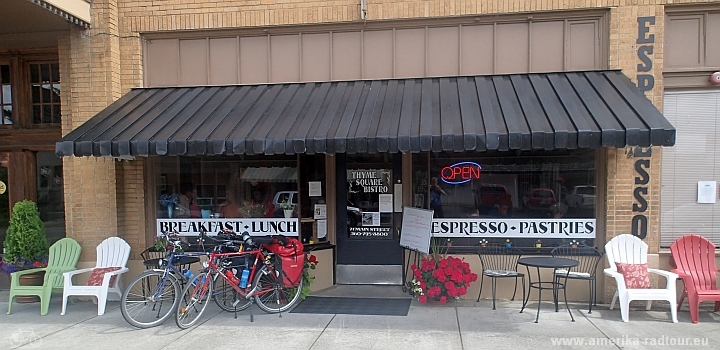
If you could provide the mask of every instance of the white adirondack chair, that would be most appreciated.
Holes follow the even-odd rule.
[[[93,296],[97,298],[98,308],[98,315],[103,315],[105,311],[106,303],[109,293],[117,295],[117,299],[111,300],[120,300],[122,292],[121,274],[130,270],[126,267],[128,261],[131,248],[126,241],[118,237],[111,237],[104,240],[101,244],[97,246],[97,254],[96,267],[77,270],[64,273],[63,303],[61,315],[65,315],[68,297],[71,296]],[[112,267],[120,267],[117,270],[104,273],[101,284],[96,286],[86,285],[73,285],[72,281],[72,277],[78,274],[91,272],[95,269],[102,268],[109,268]],[[111,286],[110,283],[113,276],[117,276]]]
[[[647,263],[647,254],[648,248],[647,244],[637,237],[629,234],[622,234],[611,239],[605,246],[605,251],[610,267],[605,269],[604,273],[609,276],[615,278],[617,289],[610,305],[610,311],[614,308],[615,303],[618,297],[620,301],[621,317],[624,322],[629,322],[629,305],[632,300],[647,300],[646,310],[650,310],[652,300],[667,300],[670,304],[670,309],[673,323],[677,323],[676,306],[676,291],[675,282],[679,275],[672,272],[649,268],[648,271],[662,276],[667,279],[667,287],[663,289],[626,289],[623,275],[617,271],[616,262],[632,264],[640,264]]]

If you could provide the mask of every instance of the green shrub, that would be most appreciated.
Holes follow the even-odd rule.
[[[5,250],[4,261],[23,259],[29,261],[33,261],[48,254],[49,246],[45,231],[44,225],[40,218],[38,208],[34,202],[28,200],[24,200],[14,204],[9,226],[7,230],[4,245]]]

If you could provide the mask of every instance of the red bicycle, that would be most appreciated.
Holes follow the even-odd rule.
[[[226,311],[240,311],[250,307],[253,301],[265,312],[276,313],[285,311],[295,305],[299,299],[303,285],[302,279],[288,287],[287,279],[276,259],[275,254],[263,248],[264,245],[273,244],[286,245],[286,238],[282,236],[253,238],[245,231],[241,237],[234,234],[221,234],[210,238],[218,243],[207,261],[203,263],[203,270],[191,279],[181,293],[180,304],[176,312],[176,324],[183,329],[191,327],[198,321],[212,297],[220,308]],[[304,265],[304,255],[301,260]],[[215,287],[220,290],[214,292]]]

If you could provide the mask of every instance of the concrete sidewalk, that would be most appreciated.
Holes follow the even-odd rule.
[[[630,312],[630,323],[622,323],[619,312],[600,305],[589,315],[585,305],[570,305],[577,322],[572,323],[566,310],[555,313],[550,302],[542,302],[539,323],[534,323],[538,305],[532,300],[524,313],[519,313],[521,302],[500,301],[494,311],[489,301],[463,301],[444,306],[422,305],[414,301],[407,317],[391,316],[325,315],[283,313],[281,317],[264,313],[254,306],[255,321],[251,323],[247,311],[241,312],[235,320],[233,314],[223,312],[213,303],[208,306],[199,326],[188,330],[180,330],[171,319],[159,327],[141,330],[127,324],[120,313],[118,302],[109,302],[105,315],[97,317],[97,307],[92,302],[80,301],[69,305],[66,316],[60,316],[60,297],[54,296],[48,316],[39,316],[39,304],[14,304],[12,315],[6,315],[8,292],[3,290],[0,294],[0,349],[141,349],[145,350],[168,349],[233,349],[252,347],[267,349],[538,349],[579,348],[590,346],[600,349],[637,349],[678,348],[677,344],[698,342],[700,346],[681,346],[685,348],[720,349],[720,313],[712,313],[710,302],[701,311],[700,324],[691,324],[687,309],[678,313],[678,324],[671,323],[669,309],[660,306],[649,312],[638,308]]]

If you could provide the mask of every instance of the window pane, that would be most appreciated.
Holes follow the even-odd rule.
[[[59,104],[54,104],[52,107],[53,112],[52,117],[52,123],[60,123],[61,110]]]
[[[42,87],[42,102],[45,103],[50,103],[52,102],[51,97],[52,93],[50,84],[43,84]]]
[[[2,86],[2,96],[0,100],[3,104],[10,104],[12,101],[12,96],[11,92],[12,92],[11,86],[7,85],[8,86]]]
[[[37,106],[33,106],[33,122],[37,124],[40,124],[42,119],[41,110],[41,108],[38,104]]]
[[[9,84],[10,82],[10,69],[9,65],[0,65],[0,83],[5,84]]]
[[[42,64],[40,65],[41,69],[41,78],[43,83],[48,82],[50,82],[51,78],[50,69],[50,65],[48,64]]]
[[[53,152],[37,152],[37,205],[40,213],[40,217],[45,226],[46,235],[50,244],[52,244],[65,236],[65,226],[64,203],[63,186],[62,159],[55,156]]]
[[[40,83],[39,69],[40,69],[39,65],[37,64],[32,64],[30,65],[31,83]]]
[[[32,103],[35,104],[40,103],[41,101],[41,87],[39,86],[33,86],[32,89]]]
[[[58,102],[59,104],[60,100],[59,97],[61,93],[61,85],[59,84],[54,84],[52,85],[53,93],[55,96],[56,97],[52,100],[55,102]]]
[[[47,104],[42,106],[42,123],[51,123],[52,121],[52,114],[51,116],[52,110],[52,105]]]
[[[60,81],[59,74],[59,64],[55,63],[51,65],[51,68],[52,78],[51,82],[58,82]]]
[[[13,123],[12,118],[12,107],[10,106],[4,106],[3,109],[3,113],[2,124],[11,124]]]

